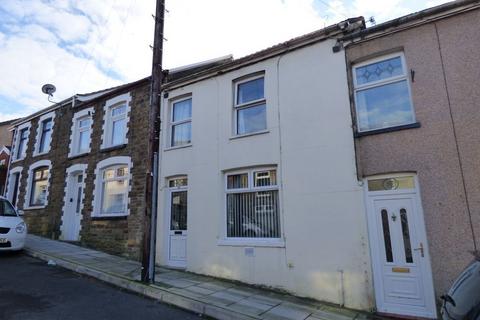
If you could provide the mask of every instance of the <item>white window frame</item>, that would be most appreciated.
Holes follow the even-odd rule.
[[[19,175],[19,180],[17,188],[17,192],[15,202],[15,207],[18,207],[19,203],[19,197],[21,185],[23,168],[22,166],[18,166],[20,167],[15,167],[10,169],[8,177],[7,191],[6,194],[7,199],[12,202],[13,198],[14,190],[13,191],[14,183],[14,175],[17,174]]]
[[[167,142],[168,149],[173,149],[187,147],[192,145],[193,141],[193,132],[191,131],[190,143],[179,145],[174,146],[172,141],[173,137],[173,127],[180,124],[188,123],[192,123],[193,111],[193,100],[191,95],[186,96],[178,97],[177,98],[170,100],[169,115],[169,123],[168,140],[168,144]],[[192,114],[190,118],[174,122],[173,120],[174,114],[174,104],[187,100],[192,100],[192,108],[191,112]]]
[[[55,121],[54,122],[55,116],[55,111],[42,115],[38,120],[37,127],[36,139],[35,143],[33,156],[36,156],[46,154],[50,151],[53,138],[53,134]],[[43,121],[50,119],[51,119],[51,138],[49,142],[44,151],[40,152],[40,148],[41,140],[43,132]]]
[[[104,108],[104,114],[102,132],[102,140],[101,149],[112,148],[110,147],[120,146],[128,143],[128,135],[130,115],[130,111],[131,109],[130,104],[132,99],[130,93],[126,93],[121,95],[117,96],[106,101]],[[124,131],[125,135],[122,143],[116,144],[114,145],[112,142],[113,126],[113,121],[121,118],[112,118],[112,109],[121,105],[126,105],[125,118],[125,129]]]
[[[133,167],[130,156],[119,156],[115,157],[111,157],[98,162],[97,166],[95,170],[95,178],[93,196],[93,206],[92,217],[111,217],[128,216],[130,213],[130,196],[132,180],[132,171],[131,171]],[[118,165],[126,165],[128,169],[128,178],[127,201],[126,212],[121,213],[107,214],[102,213],[102,204],[103,182],[103,171],[106,169]]]
[[[358,132],[367,132],[385,129],[389,128],[393,128],[405,125],[416,123],[416,119],[415,110],[413,103],[411,91],[410,78],[409,80],[408,70],[403,52],[398,52],[367,60],[360,63],[356,64],[352,67],[352,76],[354,88],[354,95],[356,123]],[[408,92],[410,102],[413,121],[407,123],[366,130],[360,130],[359,116],[359,112],[357,106],[357,92],[360,91],[377,87],[388,84],[399,82],[406,79]],[[403,75],[395,76],[387,79],[383,79],[372,82],[366,84],[358,85],[356,75],[356,69],[371,64],[394,58],[400,57],[402,64]]]
[[[26,156],[28,148],[30,134],[31,128],[31,122],[27,122],[20,125],[16,128],[15,133],[14,144],[12,152],[12,163],[23,160]],[[20,132],[24,129],[25,129],[27,133],[27,135],[25,147],[22,151],[22,154],[18,157],[17,153],[18,147],[19,149],[20,137]]]
[[[231,246],[241,246],[264,247],[285,247],[282,213],[282,204],[281,200],[279,171],[277,166],[262,166],[260,167],[256,167],[244,169],[223,171],[224,184],[223,211],[221,236],[218,245]],[[255,238],[233,237],[227,237],[227,195],[230,194],[256,192],[261,191],[278,191],[278,215],[280,231],[279,229],[280,238]],[[276,170],[276,185],[272,186],[260,187],[254,187],[254,173],[261,171],[268,171],[271,170]],[[248,174],[248,187],[246,188],[228,189],[228,175]]]
[[[94,108],[90,107],[82,110],[75,113],[72,121],[72,125],[70,133],[70,137],[69,152],[68,157],[74,157],[76,156],[90,153],[91,149],[91,137],[93,129],[93,122]],[[87,118],[91,119],[90,120],[90,127],[84,129],[81,131],[89,131],[88,138],[90,142],[87,151],[78,152],[79,144],[80,133],[79,122]]]
[[[264,72],[260,73],[257,73],[250,76],[243,77],[239,79],[233,81],[234,88],[233,115],[233,137],[240,137],[254,135],[262,133],[268,132],[268,112],[266,95],[265,84],[266,77]],[[239,110],[246,109],[257,106],[257,105],[265,104],[265,115],[266,113],[265,129],[253,132],[241,134],[238,133],[238,114]],[[260,99],[253,100],[245,103],[237,104],[238,98],[238,88],[241,84],[255,80],[260,78],[264,78],[264,97]]]
[[[40,209],[45,208],[48,204],[48,199],[50,187],[51,171],[51,160],[41,160],[34,163],[30,166],[28,171],[27,186],[26,192],[23,204],[23,209]],[[47,179],[47,189],[45,198],[46,198],[44,205],[34,206],[30,205],[30,201],[33,179],[33,173],[37,168],[47,166],[49,171]]]

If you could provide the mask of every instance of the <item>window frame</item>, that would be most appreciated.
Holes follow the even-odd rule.
[[[99,218],[122,217],[130,215],[130,197],[132,181],[132,164],[130,156],[117,156],[105,159],[99,162],[95,170],[95,178],[93,196],[93,209],[91,215],[94,219],[95,217]],[[103,195],[104,181],[103,174],[105,170],[110,169],[114,167],[118,167],[120,166],[126,166],[128,170],[127,179],[127,190],[125,199],[126,203],[125,212],[117,213],[103,213]]]
[[[52,142],[53,138],[54,127],[55,121],[54,122],[55,116],[55,111],[53,111],[43,115],[38,119],[37,128],[36,138],[35,143],[33,156],[43,155],[48,153],[51,149]],[[45,150],[41,150],[40,151],[44,132],[44,124],[47,120],[51,120],[50,136],[50,140],[46,146],[45,145]]]
[[[101,149],[104,149],[117,147],[128,144],[128,136],[130,116],[131,109],[130,104],[132,99],[129,92],[115,97],[110,99],[105,102],[104,109],[102,135],[102,140]],[[121,119],[125,120],[123,141],[117,144],[113,144],[113,122]],[[122,114],[122,116],[112,116],[112,110],[123,105],[125,106],[125,113]]]
[[[21,185],[23,168],[22,166],[18,166],[20,167],[15,167],[10,169],[8,179],[8,183],[7,188],[6,197],[12,204],[15,203],[14,207],[18,207],[19,203],[19,197]],[[15,176],[18,175],[18,182],[17,189],[16,191],[11,188],[15,188],[15,183],[16,181]],[[15,194],[15,201],[13,201],[14,199],[13,198]]]
[[[262,133],[268,132],[268,126],[267,103],[265,85],[265,72],[261,72],[246,76],[239,79],[233,80],[234,91],[233,98],[233,137],[238,137],[254,135]],[[263,103],[265,106],[265,128],[257,131],[245,133],[238,133],[238,115],[239,111],[262,105]],[[238,89],[240,85],[255,80],[263,78],[264,82],[263,94],[263,98],[258,99],[238,104]]]
[[[95,108],[91,107],[86,109],[81,110],[75,113],[72,119],[72,124],[70,136],[70,140],[69,153],[68,157],[73,157],[90,153],[91,151],[91,137],[93,129],[93,121],[94,109]],[[88,147],[85,151],[79,151],[80,143],[80,133],[88,130],[88,138],[89,142]],[[85,119],[90,119],[90,125],[85,128],[84,130],[80,130],[79,123]]]
[[[401,127],[417,123],[416,120],[415,108],[413,104],[410,79],[408,73],[408,69],[403,51],[394,53],[384,55],[363,61],[352,66],[352,74],[353,92],[355,108],[355,113],[356,131],[359,133],[363,133],[374,132],[380,130],[387,130],[391,128]],[[365,130],[360,130],[360,125],[357,96],[357,92],[403,81],[404,79],[407,84],[408,97],[410,102],[412,118],[413,121],[394,125]],[[401,58],[403,74],[385,79],[378,80],[364,84],[359,85],[357,82],[356,71],[357,69],[365,66],[397,57]]]
[[[26,156],[27,153],[30,134],[31,128],[31,122],[27,122],[18,126],[15,131],[15,136],[14,147],[12,151],[12,163],[15,162],[23,160]],[[21,150],[21,154],[19,155],[18,153],[20,145],[21,139],[21,132],[24,132],[23,131],[27,132],[25,140],[25,147]]]
[[[257,167],[225,171],[223,173],[223,180],[224,196],[222,199],[223,213],[221,229],[221,236],[217,245],[234,246],[272,247],[285,247],[283,225],[281,191],[281,185],[278,172],[279,172],[278,166],[260,166],[262,167]],[[258,192],[262,192],[263,191],[278,191],[278,214],[279,232],[280,238],[261,238],[233,237],[227,237],[227,195],[232,194]],[[254,172],[269,171],[273,169],[276,173],[276,184],[271,186],[255,187],[254,180]],[[248,181],[247,188],[242,188],[228,189],[228,177],[232,175],[237,175],[240,174],[248,174],[247,181]]]
[[[192,122],[193,114],[193,99],[191,94],[186,96],[178,97],[174,99],[170,100],[169,115],[168,117],[169,121],[168,137],[168,141],[167,145],[169,149],[181,148],[191,146],[193,142]],[[185,144],[173,145],[173,128],[178,125],[184,124],[186,123],[190,123],[191,129],[190,142]],[[176,103],[179,103],[187,100],[191,100],[191,114],[189,118],[174,122],[174,107]]]
[[[29,167],[28,174],[28,179],[26,189],[25,196],[23,200],[23,209],[42,209],[48,206],[49,199],[49,195],[51,175],[51,160],[41,160],[34,163]],[[46,181],[47,181],[47,186],[45,198],[45,203],[42,205],[31,205],[32,190],[34,179],[34,173],[36,169],[41,167],[48,167],[48,173]]]

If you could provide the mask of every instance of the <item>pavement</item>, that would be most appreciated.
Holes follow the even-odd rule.
[[[170,319],[182,319],[189,320],[202,319],[198,315],[134,294],[89,277],[73,272],[57,266],[50,266],[45,262],[25,255],[21,253],[12,253],[0,252],[0,320],[34,320],[38,319],[59,320],[67,319],[72,320],[89,320],[112,319],[118,320],[137,319],[147,320]]]
[[[289,295],[224,280],[161,267],[156,268],[155,284],[147,285],[139,282],[141,266],[138,262],[64,242],[52,240],[32,235],[28,235],[25,251],[32,256],[47,261],[52,260],[58,265],[67,269],[99,279],[103,281],[128,290],[189,311],[217,319],[258,319],[281,320],[348,320],[381,319],[368,313],[342,308],[308,299],[303,299]]]

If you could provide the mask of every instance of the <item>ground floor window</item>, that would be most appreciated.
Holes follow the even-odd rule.
[[[51,170],[51,164],[50,160],[41,160],[36,162],[29,167],[28,174],[28,178],[26,190],[26,194],[24,200],[24,209],[33,208],[42,208],[48,205],[49,182]]]
[[[32,171],[33,175],[31,188],[30,199],[30,206],[44,206],[46,203],[48,183],[48,179],[49,169],[48,167],[39,167]]]
[[[127,156],[120,156],[108,158],[99,162],[95,171],[95,187],[93,207],[93,216],[109,217],[110,216],[125,216],[129,214],[129,207],[128,209],[131,174],[131,159]]]
[[[246,171],[226,174],[226,234],[227,238],[280,238],[281,234],[280,229],[280,219],[278,199],[278,190],[276,169],[253,169]]]

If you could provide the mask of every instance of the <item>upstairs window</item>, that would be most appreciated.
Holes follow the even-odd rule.
[[[280,220],[278,198],[278,189],[276,169],[254,169],[248,171],[226,174],[226,235],[227,239],[237,238],[272,239],[278,239],[281,237],[280,228]]]
[[[354,88],[355,94],[356,114],[358,131],[363,132],[415,123],[415,117],[412,103],[409,84],[404,56],[401,54],[393,54],[379,59],[371,60],[353,67]]]
[[[49,167],[40,167],[33,170],[32,173],[33,174],[30,195],[30,200],[29,204],[31,207],[36,206],[42,206],[46,205],[48,183]]]
[[[72,121],[72,125],[70,143],[70,150],[69,155],[70,157],[90,152],[90,143],[92,127],[93,120],[92,122],[93,107],[76,112],[74,116]]]
[[[264,75],[252,77],[245,80],[237,81],[235,84],[235,101],[234,105],[235,119],[235,134],[240,135],[249,134],[266,130],[267,126],[266,117],[266,101],[264,91]]]
[[[102,139],[102,148],[107,148],[122,145],[128,143],[127,135],[129,118],[131,95],[128,93],[110,99],[106,102],[104,110],[105,114]]]
[[[50,151],[54,122],[55,112],[49,112],[49,113],[41,115],[38,120],[38,125],[37,129],[33,155],[34,156],[47,153]]]
[[[15,159],[23,159],[25,156],[28,141],[29,129],[30,128],[22,128],[24,129],[20,129],[18,136],[17,145],[17,150],[15,154]]]
[[[172,103],[171,115],[170,136],[171,137],[170,146],[173,147],[191,144],[192,134],[191,130],[192,114],[192,100],[193,99],[189,98],[178,101]]]
[[[48,152],[49,147],[50,147],[52,131],[52,122],[53,122],[51,118],[48,119],[44,120],[43,120],[40,125],[40,131],[41,129],[40,136],[40,143],[38,151],[38,153],[43,153]]]
[[[111,111],[111,125],[112,123],[110,138],[109,136],[110,145],[114,146],[119,145],[124,143],[126,131],[126,112],[127,108],[126,105],[116,106],[111,108],[110,113]]]

